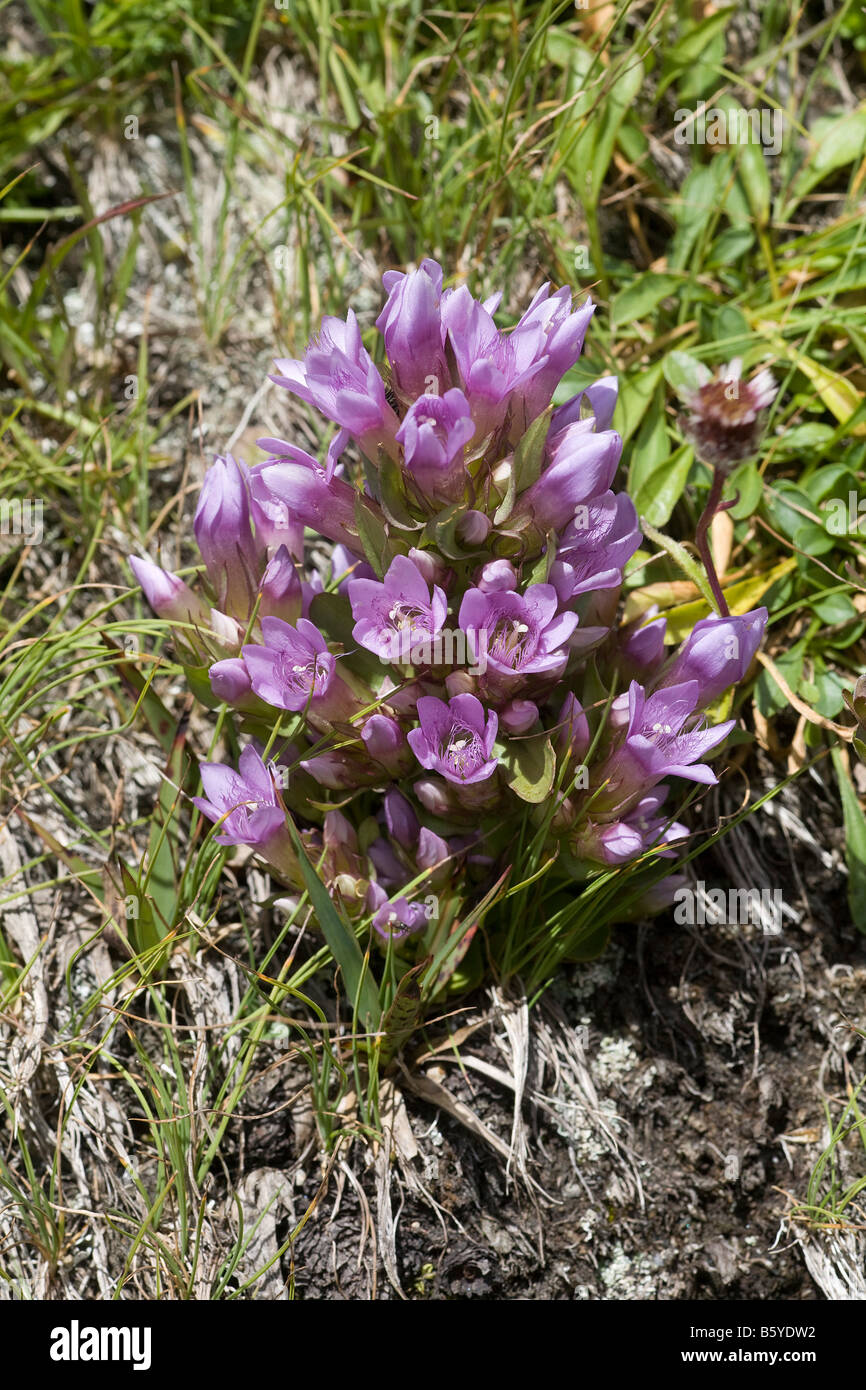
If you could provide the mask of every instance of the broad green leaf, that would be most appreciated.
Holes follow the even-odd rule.
[[[649,316],[662,299],[676,294],[683,284],[683,278],[677,275],[646,272],[635,279],[624,289],[614,296],[611,305],[611,323],[615,329],[626,323],[632,322]]]
[[[662,375],[662,363],[657,363],[649,367],[627,373],[620,380],[620,388],[614,415],[614,428],[617,429],[624,441],[628,440],[640,424]]]
[[[692,446],[686,443],[655,468],[634,496],[634,501],[639,517],[643,517],[656,527],[664,526],[668,521],[676,503],[682,495],[694,458]]]
[[[738,499],[735,505],[728,510],[733,520],[741,520],[752,515],[760,502],[763,491],[763,482],[761,474],[754,462],[749,461],[740,465],[730,476],[727,491]]]
[[[542,740],[538,737],[532,736],[509,741],[500,764],[505,780],[513,792],[524,801],[534,804],[544,801],[549,794],[553,785],[556,761],[553,747],[549,739]]]
[[[664,376],[669,385],[681,399],[698,389],[710,379],[711,373],[705,364],[698,359],[685,352],[674,350],[667,354],[663,363]]]
[[[843,167],[861,161],[866,147],[866,106],[861,106],[855,110],[838,117],[818,118],[809,132],[813,147],[811,154],[796,180],[793,189],[794,202],[799,201],[830,174]]]

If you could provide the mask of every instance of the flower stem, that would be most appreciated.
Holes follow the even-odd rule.
[[[711,488],[705,508],[698,522],[696,532],[696,546],[703,562],[718,612],[723,617],[729,617],[729,610],[717,575],[708,537],[709,528],[714,516],[720,509],[721,497],[726,475],[719,468],[714,468]]]

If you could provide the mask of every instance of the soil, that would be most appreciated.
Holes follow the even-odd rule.
[[[827,1137],[821,1095],[839,1100],[862,1059],[862,1041],[850,1023],[866,979],[865,944],[850,922],[836,856],[787,838],[804,812],[802,783],[786,788],[778,800],[787,814],[755,829],[761,813],[739,831],[785,887],[785,900],[802,918],[767,936],[753,926],[679,926],[670,914],[636,928],[624,927],[601,960],[566,973],[530,1013],[529,1096],[546,1097],[548,1106],[529,1099],[522,1109],[531,1135],[527,1182],[506,1173],[506,1163],[460,1122],[402,1088],[419,1153],[410,1166],[394,1163],[395,1281],[406,1296],[438,1299],[813,1300],[827,1296],[806,1268],[803,1244],[825,1238],[789,1220]],[[366,1232],[377,1203],[377,1174],[355,1150],[356,1185],[331,1173],[326,1192],[294,1248],[293,1280],[297,1298],[398,1298]],[[493,1080],[451,1063],[433,1074],[507,1144],[513,1124],[512,1094]],[[286,1168],[286,1129],[280,1118],[248,1134],[246,1166]],[[585,1060],[598,1108],[552,1074],[549,1041],[577,1047]],[[497,1011],[478,999],[472,1017],[490,1019],[460,1050],[496,1068],[504,1065]],[[827,790],[818,782],[806,792],[812,824],[825,819]],[[724,864],[710,852],[699,863],[707,884],[725,885]],[[314,1198],[322,1177],[317,1170],[296,1187],[298,1210]],[[413,1168],[427,1195],[412,1190]],[[796,874],[805,891],[790,892]],[[828,826],[827,846],[839,832]]]

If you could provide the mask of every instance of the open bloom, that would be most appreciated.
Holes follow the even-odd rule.
[[[461,496],[466,483],[466,473],[463,463],[464,447],[476,432],[468,402],[461,389],[453,388],[441,396],[429,394],[419,396],[410,407],[397,433],[397,441],[403,445],[405,466],[423,496],[435,500],[455,500]]]
[[[372,921],[375,929],[385,939],[399,940],[412,933],[422,930],[427,924],[427,914],[423,903],[412,903],[403,895],[389,900],[385,892],[376,881],[370,883],[367,893],[367,909],[374,912]]]
[[[311,404],[358,441],[364,452],[375,459],[379,444],[395,453],[393,441],[397,426],[397,418],[386,397],[383,381],[363,343],[355,315],[350,309],[345,322],[335,317],[324,317],[318,337],[310,343],[303,359],[278,359],[275,363],[278,372],[270,378]]]
[[[416,703],[420,727],[409,732],[408,742],[423,768],[438,771],[448,781],[459,784],[475,783],[489,778],[496,769],[497,759],[491,755],[498,728],[498,717],[492,710],[487,716],[481,702],[472,694],[462,694],[454,697],[447,703],[434,697],[421,696]]]
[[[699,686],[698,708],[709,705],[726,690],[744,679],[762,639],[768,617],[767,608],[761,607],[744,615],[722,617],[715,614],[697,623],[677,654],[670,669],[663,678],[662,686],[670,686],[695,679]]]
[[[460,607],[459,625],[467,633],[467,643],[477,664],[486,663],[486,669],[511,678],[533,675],[557,675],[564,669],[569,654],[563,646],[578,624],[577,614],[570,612],[558,613],[558,596],[551,584],[537,584],[529,587],[523,595],[513,591],[484,591],[478,588],[468,589]]]
[[[610,755],[594,778],[597,785],[610,781],[592,802],[594,812],[623,803],[638,793],[644,794],[667,776],[675,776],[710,785],[718,780],[712,770],[699,760],[725,739],[734,725],[734,719],[709,728],[694,718],[699,696],[699,683],[692,680],[656,692],[648,697],[641,685],[632,680],[628,694],[628,722],[623,744]]]
[[[306,709],[322,718],[346,718],[355,707],[349,692],[335,672],[336,658],[329,652],[324,637],[316,626],[308,620],[300,619],[295,627],[278,618],[265,616],[261,624],[265,645],[246,645],[242,652],[254,693],[271,706],[297,712]]]
[[[279,801],[271,774],[256,749],[249,744],[241,753],[237,772],[227,765],[216,763],[202,763],[200,771],[205,797],[193,797],[193,802],[204,815],[220,827],[215,839],[222,845],[244,844],[254,848],[283,876],[293,880],[297,874],[297,861],[292,848],[286,824],[286,813]]]
[[[756,453],[763,430],[763,413],[772,403],[778,390],[769,369],[762,369],[749,382],[741,379],[742,359],[735,359],[720,368],[714,377],[703,367],[703,383],[686,397],[689,414],[684,423],[684,430],[693,443],[698,457],[705,462],[716,467],[727,467]]]
[[[348,581],[348,593],[354,619],[353,636],[360,644],[386,661],[408,664],[414,661],[417,648],[430,645],[442,629],[447,613],[447,601],[442,589],[434,585],[431,593],[427,583],[412,560],[399,555],[394,558],[382,582],[362,578]]]

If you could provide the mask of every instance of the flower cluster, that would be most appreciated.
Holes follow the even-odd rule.
[[[206,474],[194,521],[207,598],[144,559],[131,564],[154,611],[169,619],[193,689],[211,706],[230,706],[243,747],[237,769],[208,762],[201,770],[205,796],[196,801],[222,844],[250,844],[287,886],[302,887],[289,816],[333,895],[354,918],[368,917],[383,943],[428,935],[459,904],[482,898],[513,863],[528,824],[559,875],[578,882],[598,868],[671,855],[687,831],[663,807],[673,778],[710,785],[717,779],[707,761],[734,722],[707,723],[706,710],[746,674],[762,636],[767,611],[702,620],[676,652],[665,646],[665,618],[653,615],[620,627],[622,576],[642,537],[629,495],[613,489],[623,442],[612,426],[618,383],[607,376],[556,407],[552,394],[579,357],[595,305],[544,285],[510,333],[495,325],[498,298],[476,301],[465,286],[446,290],[440,266],[427,259],[410,274],[386,273],[387,302],[377,321],[386,361],[377,367],[354,317],[326,318],[303,358],[278,360],[273,381],[315,407],[335,428],[323,462],[287,441],[263,438],[264,460],[249,466],[231,457],[218,458]],[[316,536],[316,565],[304,540]]]

